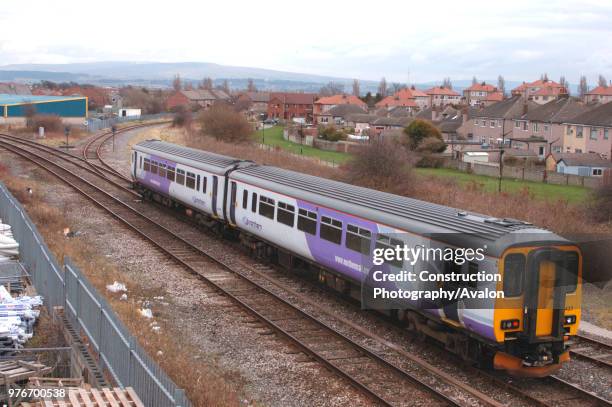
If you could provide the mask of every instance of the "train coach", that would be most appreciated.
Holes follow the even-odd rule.
[[[449,350],[468,360],[520,375],[539,377],[554,373],[569,357],[566,341],[577,332],[580,314],[582,258],[576,245],[553,233],[515,219],[499,219],[268,166],[149,139],[135,145],[132,154],[132,174],[137,189],[150,199],[184,211],[202,224],[232,232],[249,248],[291,270],[298,268],[316,273],[321,283],[364,302],[371,300],[371,289],[374,285],[372,255],[375,250],[404,246],[436,249],[485,248],[485,256],[458,264],[452,261],[421,259],[411,262],[393,260],[385,263],[383,270],[388,275],[404,271],[428,270],[441,275],[452,273],[469,275],[488,274],[499,276],[476,282],[458,282],[442,283],[446,289],[485,290],[503,292],[503,297],[463,299],[459,301],[435,301],[419,299],[395,300],[383,311],[406,322],[410,328],[440,342]],[[386,288],[414,291],[435,290],[441,282],[386,282]]]

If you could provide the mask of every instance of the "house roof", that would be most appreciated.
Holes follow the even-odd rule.
[[[225,91],[216,89],[215,90],[201,89],[193,89],[191,90],[182,90],[181,93],[186,96],[189,100],[193,101],[206,100],[225,100],[231,98]]]
[[[535,96],[556,96],[562,94],[566,94],[568,93],[566,88],[562,86],[554,86],[547,85],[543,86],[537,91],[532,94]]]
[[[533,82],[528,83],[524,82],[523,83],[512,90],[513,93],[518,92],[522,92],[526,90],[527,88],[536,87],[540,88],[546,86],[556,88],[562,88],[564,87],[560,84],[554,81],[550,80],[545,80],[541,79]]]
[[[265,103],[269,102],[270,98],[270,93],[268,92],[246,92],[245,94],[252,102],[257,103]]]
[[[313,105],[316,95],[312,93],[285,92],[275,92],[270,94],[270,100],[275,99],[288,104]]]
[[[412,107],[416,107],[417,105],[413,97],[410,94],[410,97],[403,97],[397,96],[397,92],[396,95],[388,96],[383,99],[377,103],[376,102],[376,107],[384,107],[399,106]]]
[[[341,117],[346,118],[344,117],[350,114],[364,114],[367,112],[359,106],[352,104],[340,104],[330,109],[326,112],[321,115],[328,115],[334,117]]]
[[[403,127],[405,127],[414,120],[412,117],[380,117],[372,122],[373,125],[378,126]]]
[[[612,86],[599,86],[586,93],[588,95],[610,96],[612,96]]]
[[[527,111],[536,107],[539,105],[531,101],[527,101],[519,95],[516,95],[508,99],[495,103],[476,112],[474,117],[480,118],[481,117],[486,118],[517,119],[522,116],[526,104],[527,106]]]
[[[353,95],[340,94],[331,96],[323,97],[317,100],[314,104],[329,105],[351,104],[361,106],[366,109],[367,104],[357,97]]]
[[[570,119],[566,120],[566,123],[590,125],[595,126],[599,126],[612,127],[612,102],[607,102],[609,103],[602,104],[576,116]]]
[[[498,101],[502,101],[504,98],[504,94],[501,92],[491,92],[486,96],[485,101],[489,101],[493,102]]]
[[[456,96],[460,96],[460,94],[450,89],[443,87],[433,87],[425,91],[426,94],[431,95],[439,95]]]
[[[494,86],[483,82],[481,83],[474,84],[464,90],[468,91],[477,91],[494,92],[498,89]]]
[[[563,161],[566,165],[571,166],[592,166],[612,168],[612,161],[602,158],[599,154],[595,153],[557,153],[552,155],[556,163]]]
[[[397,106],[390,108],[387,112],[389,116],[394,117],[403,117],[412,116],[412,113],[410,108],[409,107],[401,106]]]
[[[400,92],[404,91],[405,90],[409,90],[412,96],[416,98],[417,97],[426,97],[428,96],[427,93],[415,88],[414,86],[410,86],[412,87],[409,89],[400,90]]]
[[[593,108],[576,99],[568,97],[561,98],[556,99],[545,104],[530,110],[519,118],[532,121],[559,123],[565,122]]]
[[[51,102],[55,101],[66,100],[76,100],[85,99],[85,97],[56,96],[27,95],[4,94],[0,94],[0,105],[26,104],[31,103]]]
[[[379,118],[379,116],[372,114],[356,113],[352,113],[354,114],[348,114],[345,119],[350,122],[359,123],[371,123],[375,120]]]

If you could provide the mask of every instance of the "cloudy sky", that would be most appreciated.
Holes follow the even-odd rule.
[[[421,82],[450,77],[455,80],[472,78],[495,79],[500,73],[508,80],[533,80],[546,71],[553,80],[562,75],[575,84],[583,73],[593,83],[599,72],[612,79],[612,0],[471,0],[467,1],[311,0],[298,2],[289,0],[255,1],[153,1],[107,0],[100,2],[85,2],[81,0],[3,0],[0,9],[0,65],[20,63],[58,63],[121,60],[174,62],[197,61],[375,80],[385,76],[389,81]]]

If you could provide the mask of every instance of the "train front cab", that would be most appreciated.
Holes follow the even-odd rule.
[[[582,259],[579,249],[574,245],[563,246],[511,248],[504,253],[499,266],[502,280],[498,285],[498,290],[504,291],[504,298],[496,299],[494,319],[495,336],[499,346],[493,360],[494,367],[518,376],[543,377],[552,374],[560,368],[561,364],[569,360],[569,352],[564,345],[571,335],[576,335],[580,318]]]

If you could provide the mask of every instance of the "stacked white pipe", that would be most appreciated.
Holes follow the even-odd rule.
[[[13,237],[11,226],[7,224],[2,223],[2,219],[0,219],[0,263],[11,261],[14,258],[18,257],[19,253],[19,244]]]
[[[33,335],[33,327],[40,313],[37,308],[41,306],[43,301],[41,296],[20,296],[13,298],[3,285],[0,285],[0,340],[3,348],[21,348]]]

